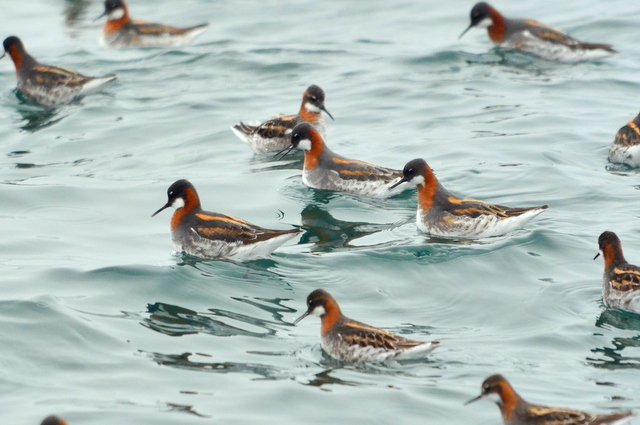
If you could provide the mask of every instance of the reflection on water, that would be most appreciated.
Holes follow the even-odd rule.
[[[303,227],[307,230],[301,238],[300,244],[314,243],[313,251],[325,252],[354,247],[351,242],[359,238],[383,231],[394,229],[405,222],[397,223],[377,224],[362,222],[349,222],[336,219],[326,210],[315,204],[309,204],[301,211],[301,220]]]
[[[68,116],[69,114],[67,110],[63,110],[44,108],[39,106],[23,96],[16,89],[16,94],[24,103],[19,106],[18,111],[21,117],[16,122],[22,130],[29,132],[33,132],[52,126]]]
[[[281,322],[269,322],[242,314],[220,309],[210,309],[208,313],[201,313],[178,306],[158,302],[147,306],[149,317],[142,320],[142,325],[169,336],[182,336],[191,334],[202,333],[223,337],[232,336],[243,336],[262,337],[273,336],[277,333],[271,326],[284,324]],[[255,332],[240,328],[215,319],[212,317],[222,317],[263,329],[266,332]]]
[[[304,162],[304,154],[302,150],[292,150],[283,160],[280,155],[275,153],[261,154],[254,154],[250,162],[251,168],[251,172],[256,173],[265,171],[282,170],[302,170]]]
[[[183,405],[172,403],[166,403],[169,408],[170,412],[171,411],[186,413],[191,414],[196,416],[205,418],[209,418],[212,416],[201,414],[199,413],[194,410],[193,406],[189,405]]]
[[[65,0],[64,16],[65,20],[65,25],[69,27],[74,27],[81,23],[82,19],[85,15],[87,9],[91,2],[87,0]]]
[[[640,368],[640,356],[624,356],[622,352],[626,349],[632,349],[640,346],[640,316],[635,314],[615,309],[607,309],[601,313],[596,322],[596,327],[608,330],[613,328],[620,330],[637,332],[637,335],[628,337],[618,336],[614,337],[611,342],[612,347],[603,347],[590,350],[600,358],[587,358],[588,362],[596,367],[608,369],[617,369]]]
[[[179,355],[148,352],[140,351],[145,354],[150,355],[153,361],[162,366],[166,366],[188,370],[193,370],[224,374],[233,373],[237,373],[256,374],[268,380],[277,380],[291,378],[283,373],[280,369],[272,366],[260,364],[231,362],[206,362],[193,360],[191,357],[211,357],[205,354],[191,353],[187,352]]]

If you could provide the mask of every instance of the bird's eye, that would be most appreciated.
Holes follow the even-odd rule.
[[[317,97],[315,96],[310,97],[313,99],[311,100],[315,100],[313,101],[317,100]]]

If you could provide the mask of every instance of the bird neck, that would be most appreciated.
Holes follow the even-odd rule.
[[[502,415],[505,422],[514,418],[516,409],[521,400],[520,396],[516,393],[508,382],[501,382],[500,385],[501,389],[500,396],[502,403],[498,403]]]
[[[496,43],[500,43],[504,40],[506,25],[504,17],[496,10],[492,7],[490,7],[489,10],[493,24],[488,27],[488,33],[491,40]]]
[[[325,145],[323,140],[321,136],[316,131],[312,131],[310,139],[311,145],[311,149],[304,151],[304,170],[311,170],[315,168],[318,164],[319,158],[321,154],[325,151]]]
[[[123,2],[122,7],[123,13],[121,17],[116,19],[108,19],[106,23],[104,28],[104,32],[108,33],[117,31],[121,29],[126,23],[130,21],[130,19],[127,7]]]
[[[176,209],[172,217],[171,222],[171,229],[176,230],[181,222],[184,216],[188,214],[193,211],[201,210],[201,207],[198,195],[194,190],[189,188],[185,190],[184,201],[185,205],[183,207]]]
[[[303,100],[299,111],[299,115],[301,116],[304,121],[309,123],[314,124],[319,120],[321,116],[321,110],[315,111],[307,108],[308,101]]]
[[[615,245],[610,243],[606,243],[602,249],[604,258],[604,265],[605,269],[622,264],[627,263],[620,245]]]
[[[342,315],[341,311],[337,303],[333,299],[328,299],[324,307],[325,309],[325,314],[321,316],[322,325],[321,330],[321,335],[326,335],[336,324],[340,319]]]
[[[421,209],[425,210],[429,210],[432,206],[438,189],[439,183],[432,170],[428,165],[425,165],[426,171],[424,177],[424,182],[417,187],[418,198],[418,202]]]

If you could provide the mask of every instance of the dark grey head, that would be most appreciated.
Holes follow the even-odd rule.
[[[306,317],[310,315],[324,316],[327,312],[335,314],[335,309],[339,309],[336,301],[328,292],[322,289],[316,289],[308,295],[306,303],[307,305],[307,310],[304,314],[294,321],[294,325],[296,324]]]
[[[325,98],[325,94],[323,90],[319,87],[315,85],[310,85],[307,89],[303,95],[303,107],[312,112],[318,113],[321,111],[323,111],[329,116],[333,119],[332,115],[327,111],[324,104]]]
[[[108,16],[108,20],[117,20],[122,18],[127,12],[126,4],[121,0],[105,0],[104,4],[105,8],[104,12],[99,16],[95,19],[98,20],[104,16]]]
[[[12,46],[19,50],[20,52],[24,52],[24,47],[21,41],[18,37],[14,36],[9,36],[4,40],[3,45],[4,49],[6,53],[10,53],[10,49]]]
[[[424,159],[419,158],[410,161],[406,164],[403,170],[403,175],[402,179],[389,188],[392,189],[405,182],[409,183],[415,186],[417,186],[424,183],[426,174],[429,167]]]
[[[302,122],[293,129],[291,133],[291,144],[281,151],[276,154],[276,158],[281,159],[285,157],[291,151],[296,148],[303,150],[311,150],[313,143],[323,143],[323,139],[314,127],[310,124],[306,122]]]
[[[200,205],[199,197],[194,186],[186,179],[181,179],[172,184],[167,191],[168,200],[166,204],[153,214],[152,217],[156,215],[165,209],[171,207],[178,209],[181,208],[186,207],[190,210]]]
[[[64,421],[53,415],[51,415],[47,417],[41,422],[41,425],[66,425],[68,424]]]
[[[486,397],[491,399],[500,405],[504,403],[504,398],[517,397],[507,380],[501,374],[495,374],[485,379],[481,388],[481,394],[465,403],[466,405]]]
[[[459,40],[470,28],[477,26],[488,26],[492,25],[493,21],[492,16],[492,7],[485,2],[480,2],[475,5],[470,12],[470,16],[471,22],[469,26],[459,37]]]

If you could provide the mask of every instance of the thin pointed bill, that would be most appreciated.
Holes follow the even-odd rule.
[[[389,186],[389,190],[393,189],[401,184],[405,182],[406,182],[410,181],[408,180],[403,177],[402,179],[390,187]]]
[[[464,403],[464,406],[468,405],[479,400],[483,398],[483,396],[482,394]]]
[[[310,314],[310,313],[311,312],[307,311],[293,322],[293,325],[296,325],[302,320]]]
[[[153,214],[152,213],[152,217],[156,216],[159,213],[165,209],[166,209],[172,206],[172,204],[168,202],[167,204],[166,204],[158,210]]]
[[[331,115],[327,109],[323,106],[319,108],[326,113],[333,121],[334,119],[332,115]]]
[[[277,154],[273,157],[277,160],[281,160],[282,159],[294,149],[295,147],[292,143],[291,145],[276,153]]]
[[[458,40],[462,38],[462,37],[467,31],[473,27],[473,24],[470,24],[469,27],[466,28],[459,37]]]
[[[93,20],[93,22],[95,22],[99,20],[105,16],[107,15],[107,11],[105,10],[103,13]]]
[[[598,252],[593,259],[594,260],[595,260],[599,257],[601,253],[599,252]]]
[[[6,51],[2,53],[2,56],[0,56],[0,59],[4,58],[6,54]]]

